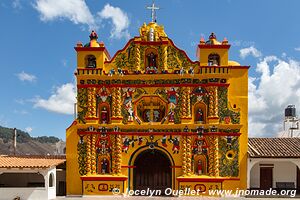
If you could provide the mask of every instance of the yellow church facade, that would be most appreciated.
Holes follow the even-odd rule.
[[[75,48],[77,55],[77,70],[75,74],[77,79],[77,118],[67,130],[66,134],[67,184],[67,195],[111,195],[115,193],[125,193],[129,191],[159,190],[166,195],[166,190],[197,190],[206,195],[209,190],[230,189],[245,189],[247,182],[248,98],[248,66],[241,66],[236,62],[229,60],[228,55],[230,45],[225,38],[221,43],[213,32],[206,41],[202,37],[197,48],[198,61],[193,61],[167,37],[163,27],[151,21],[148,25],[144,24],[140,29],[140,35],[129,40],[127,44],[111,58],[103,42],[97,42],[98,36],[94,30],[90,36],[90,42],[85,45],[79,42]]]

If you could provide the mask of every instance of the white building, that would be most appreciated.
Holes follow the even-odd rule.
[[[291,189],[293,188],[299,191],[300,187],[300,173],[299,169],[300,165],[300,138],[249,138],[248,145],[248,178],[247,187],[253,189],[267,189],[271,188],[282,189]]]
[[[55,199],[56,197],[57,187],[63,187],[58,184],[65,183],[65,173],[63,169],[57,171],[56,166],[60,165],[64,165],[65,161],[65,157],[61,156],[8,156],[0,155],[0,200],[11,200],[18,197],[23,200],[42,200]]]

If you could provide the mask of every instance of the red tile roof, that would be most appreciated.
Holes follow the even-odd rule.
[[[256,158],[300,158],[300,138],[249,138],[248,143],[248,151],[249,157]]]
[[[56,166],[65,162],[66,161],[65,156],[23,156],[25,155],[19,156],[14,156],[0,155],[0,168],[50,168],[48,167]]]

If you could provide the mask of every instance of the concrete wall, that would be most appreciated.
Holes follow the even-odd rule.
[[[48,195],[48,199],[55,199],[56,197],[56,167],[52,167],[54,168],[49,169],[45,177],[45,187],[47,190]],[[54,175],[53,176],[53,186],[51,187],[49,186],[49,182],[50,174]]]
[[[56,167],[45,169],[0,169],[0,200],[10,200],[18,196],[23,200],[33,200],[56,199]],[[44,187],[26,187],[28,183],[34,183],[39,181],[39,183],[44,182]],[[53,186],[49,188],[49,179],[51,173],[53,177]]]
[[[47,190],[44,188],[0,188],[0,200],[11,200],[18,196],[23,200],[48,200]]]
[[[296,188],[297,184],[297,165],[290,161],[279,161],[281,160],[275,161],[264,161],[262,160],[255,164],[252,168],[250,172],[250,188],[259,188],[260,186],[260,165],[263,164],[272,164],[274,165],[273,170],[273,188],[276,188],[276,182],[294,182]]]

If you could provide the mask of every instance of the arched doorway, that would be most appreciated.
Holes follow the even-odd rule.
[[[163,195],[166,188],[172,188],[172,176],[171,163],[167,155],[161,151],[156,149],[151,149],[141,152],[136,158],[134,164],[135,167],[133,176],[134,178],[133,182],[134,186],[134,190],[147,190],[148,188],[151,190],[161,190],[161,194]]]

